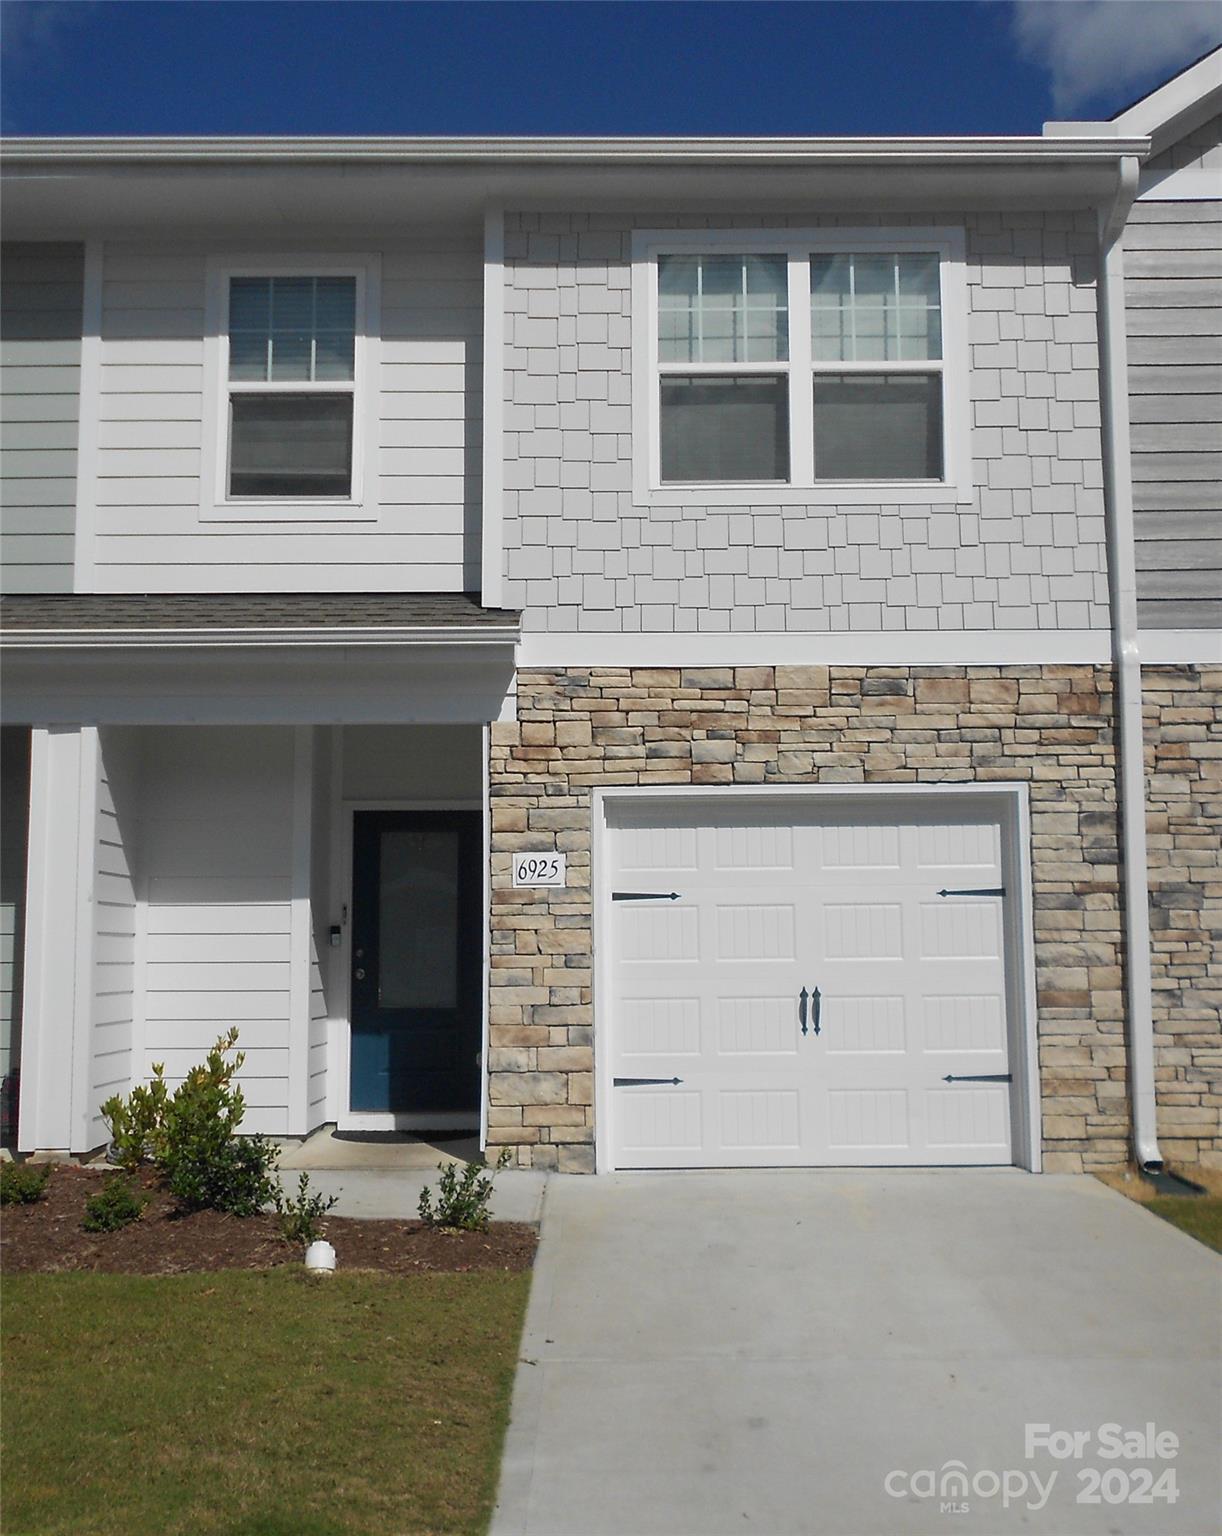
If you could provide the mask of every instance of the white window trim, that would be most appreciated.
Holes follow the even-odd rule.
[[[378,514],[377,449],[378,376],[381,282],[381,258],[376,254],[303,256],[297,252],[290,258],[270,255],[211,257],[206,263],[203,451],[200,516],[203,520],[250,523],[374,521]],[[356,327],[354,351],[352,481],[350,496],[343,498],[257,498],[228,496],[229,377],[228,307],[231,278],[252,276],[350,276],[356,279]],[[267,392],[294,393],[291,382]],[[324,392],[321,380],[310,392]]]
[[[848,505],[970,503],[973,497],[970,446],[970,395],[965,237],[963,228],[905,226],[825,229],[635,230],[632,239],[632,285],[633,499],[641,506]],[[882,251],[936,251],[940,258],[942,344],[944,480],[937,482],[908,480],[814,481],[813,431],[798,429],[813,413],[813,382],[809,306],[809,256],[815,252]],[[660,428],[657,257],[694,252],[712,254],[777,254],[786,256],[789,269],[789,359],[771,371],[788,374],[791,478],[787,483],[758,482],[663,484],[660,472]],[[737,372],[737,365],[693,366],[690,372]],[[746,366],[741,371],[769,372],[763,364]],[[861,371],[862,365],[847,364],[836,371]],[[895,371],[918,371],[913,364],[898,364]],[[888,366],[870,364],[871,372]]]

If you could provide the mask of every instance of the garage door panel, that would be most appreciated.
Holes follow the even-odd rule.
[[[748,1058],[796,1055],[801,1038],[795,993],[789,992],[778,996],[721,996],[716,1001],[717,1033],[716,1047],[718,1055],[727,1057]]]
[[[923,1049],[928,1054],[964,1055],[971,1053],[990,1053],[1002,1058],[1006,1055],[1005,1012],[1003,998],[997,994],[963,993],[956,995],[930,994],[922,998]]]
[[[972,960],[978,959],[1001,960],[1003,942],[1000,899],[982,901],[926,902],[920,905],[920,951],[922,958]]]
[[[821,1010],[821,1028],[825,1038],[824,1051],[830,1056],[891,1054],[904,1055],[908,1048],[908,1038],[905,999],[902,995],[851,995],[828,992],[823,994]]]
[[[794,870],[794,828],[783,824],[765,822],[754,825],[729,825],[712,828],[712,867],[719,871],[766,870],[773,873],[790,872]]]
[[[672,1154],[700,1154],[703,1146],[702,1094],[694,1089],[663,1089],[651,1086],[639,1088],[629,1087],[620,1090],[617,1104],[622,1148],[629,1164],[649,1166],[650,1160],[667,1162]]]
[[[836,1152],[877,1150],[902,1151],[910,1146],[908,1092],[905,1088],[852,1088],[833,1090],[828,1095],[828,1146]]]
[[[1001,853],[1000,825],[995,821],[931,821],[916,824],[913,835],[916,867],[927,873],[996,871],[1000,869]]]
[[[925,1091],[926,1142],[930,1149],[946,1152],[968,1149],[976,1153],[984,1146],[1009,1154],[1009,1097],[1003,1085],[978,1085],[958,1084]]]
[[[689,997],[626,997],[619,1003],[618,1021],[625,1056],[635,1058],[665,1057],[673,1059],[699,1057],[702,1051],[700,998]]]
[[[624,827],[617,832],[619,868],[625,872],[651,873],[660,870],[668,873],[695,870],[699,861],[699,828],[695,826],[646,825]]]
[[[795,1088],[759,1089],[724,1089],[718,1093],[718,1110],[720,1126],[720,1145],[728,1152],[798,1152],[801,1148],[801,1118],[799,1093]]]
[[[824,872],[840,874],[866,869],[897,871],[901,866],[900,828],[883,824],[850,823],[840,824],[832,823],[813,829],[817,868]]]
[[[700,960],[700,912],[695,905],[642,903],[625,906],[621,912],[618,937],[619,952],[625,965],[696,962]]]
[[[741,961],[793,961],[796,957],[795,943],[797,926],[795,909],[792,903],[726,902],[715,907],[716,938],[717,946],[715,958],[722,963]]]

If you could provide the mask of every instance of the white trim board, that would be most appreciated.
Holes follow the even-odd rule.
[[[504,454],[503,444],[505,315],[504,310],[504,271],[505,225],[503,209],[491,208],[486,211],[484,231],[484,291],[481,572],[481,600],[485,607],[500,608],[503,604],[504,531],[503,526]]]
[[[1218,630],[1140,630],[1138,637],[1138,649],[1141,665],[1222,665],[1222,631]]]
[[[102,364],[102,329],[105,247],[99,239],[86,239],[84,246],[81,340],[78,379],[78,427],[73,555],[74,567],[73,592],[94,591],[97,532],[97,484],[98,478]]]
[[[659,801],[683,806],[737,803],[774,805],[782,801],[932,804],[949,799],[992,802],[999,812],[1002,827],[1005,879],[1014,896],[1003,903],[1003,920],[1006,937],[1008,1002],[1014,1013],[1008,1023],[1013,1050],[1014,1098],[1012,1103],[1013,1161],[1032,1173],[1042,1169],[1042,1131],[1037,1029],[1038,1020],[1034,954],[1029,787],[1025,782],[1003,782],[985,784],[843,785],[711,786],[595,787],[591,796],[591,872],[595,1057],[595,1157],[597,1173],[614,1172],[611,1052],[599,1046],[599,999],[611,996],[611,957],[605,936],[610,932],[610,888],[603,874],[607,859],[608,808],[620,804]]]
[[[924,632],[898,631],[828,633],[609,633],[589,634],[535,632],[522,635],[516,654],[517,668],[621,667],[632,666],[862,665],[867,666],[939,665],[973,666],[1066,664],[1103,665],[1111,660],[1111,643],[1109,631],[1007,631]]]

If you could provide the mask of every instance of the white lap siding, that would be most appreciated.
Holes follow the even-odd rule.
[[[97,798],[93,849],[92,1026],[90,1035],[86,1143],[91,1149],[107,1140],[109,1133],[101,1115],[101,1105],[115,1093],[127,1093],[131,1082],[133,1035],[136,1006],[135,949],[138,920],[137,902],[138,814],[141,768],[139,743],[133,732],[122,729],[101,729],[97,762]]]
[[[108,243],[104,252],[102,368],[96,501],[96,589],[106,591],[468,590],[478,585],[482,379],[482,226],[412,230],[400,236],[327,242],[325,251],[378,255],[382,274],[378,399],[369,405],[369,430],[376,435],[377,471],[362,521],[306,524],[261,519],[218,521],[200,515],[201,471],[210,408],[204,396],[204,319],[207,258],[276,253],[266,242],[231,240],[227,246]],[[285,262],[301,262],[300,241]]]
[[[178,1082],[221,1033],[234,1025],[247,1058],[240,1080],[247,1104],[246,1129],[276,1134],[288,1131],[290,1053],[293,735],[273,728],[206,729],[185,727],[150,732],[147,749],[143,856],[147,895],[144,1071],[163,1060],[169,1081]]]

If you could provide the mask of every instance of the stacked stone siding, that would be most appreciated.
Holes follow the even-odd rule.
[[[527,670],[518,673],[518,719],[491,727],[492,889],[490,1140],[514,1148],[522,1165],[586,1172],[593,1167],[594,1014],[592,993],[590,872],[591,790],[598,785],[647,785],[1027,782],[1030,786],[1045,1168],[1062,1172],[1122,1163],[1128,1154],[1128,1129],[1111,671],[1067,665],[1038,667],[771,667]],[[510,855],[519,850],[566,852],[569,884],[562,890],[514,890]]]
[[[1090,210],[830,215],[809,210],[735,217],[640,210],[621,213],[511,213],[506,218],[504,411],[506,602],[525,609],[526,628],[609,632],[1101,629],[1108,624],[1099,411],[1095,267],[1098,236]],[[918,505],[779,505],[758,490],[740,506],[641,505],[633,494],[633,393],[631,249],[633,229],[741,227],[771,229],[885,224],[952,225],[965,229],[973,478],[971,501]]]
[[[1147,775],[1156,1079],[1161,1151],[1172,1162],[1222,1167],[1222,667],[1147,667],[1143,673]]]

